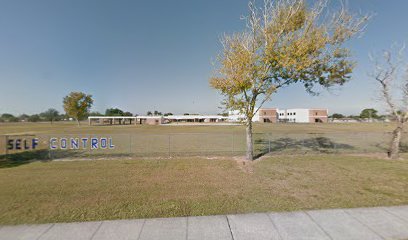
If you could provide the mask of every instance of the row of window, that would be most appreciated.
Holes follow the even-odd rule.
[[[294,113],[288,113],[287,115],[293,116],[296,115],[296,112],[292,112]],[[286,114],[282,113],[279,113],[279,116],[283,116]]]

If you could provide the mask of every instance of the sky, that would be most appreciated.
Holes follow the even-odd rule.
[[[248,0],[183,0],[141,1],[131,0],[0,0],[0,113],[33,114],[53,108],[63,112],[62,98],[72,91],[81,91],[92,95],[94,99],[93,111],[104,112],[106,108],[117,107],[135,114],[144,114],[148,111],[172,112],[176,114],[189,113],[213,114],[222,112],[220,101],[222,97],[209,86],[208,80],[215,69],[212,64],[221,48],[219,40],[224,33],[228,34],[243,30],[245,23],[240,18],[247,13]],[[344,86],[333,91],[323,91],[318,97],[307,94],[301,85],[292,85],[279,91],[264,107],[293,108],[328,108],[330,113],[356,114],[365,108],[383,109],[383,105],[377,99],[377,84],[367,76],[372,67],[368,57],[368,53],[378,53],[396,43],[403,44],[408,38],[407,21],[408,0],[351,0],[348,5],[351,11],[375,14],[363,36],[352,40],[347,44],[357,62],[351,81]]]

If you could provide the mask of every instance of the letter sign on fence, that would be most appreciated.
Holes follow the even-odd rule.
[[[23,138],[18,138],[16,139],[8,139],[7,142],[7,150],[35,150],[38,145],[38,138],[27,139]]]
[[[113,149],[116,147],[113,143],[113,139],[104,137],[100,138],[64,138],[66,137],[58,138],[53,138],[55,137],[49,139],[49,149],[53,150],[57,149],[68,150],[86,149],[90,148],[91,150],[102,149]]]

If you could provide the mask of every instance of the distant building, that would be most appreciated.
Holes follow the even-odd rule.
[[[327,123],[328,121],[328,110],[326,109],[286,109],[284,110],[278,110],[278,121],[281,122],[304,123]]]
[[[260,108],[255,115],[252,120],[253,122],[270,123],[284,122],[301,123],[324,123],[328,122],[328,109],[288,109],[266,108]],[[242,121],[246,119],[245,115],[240,113],[239,111],[230,111],[228,119],[229,121],[234,122]]]
[[[243,114],[239,112],[241,111],[237,110],[232,110],[234,111],[229,111],[228,114],[228,121],[231,122],[240,122],[245,120],[246,118],[247,117]]]
[[[253,119],[254,122],[271,123],[276,123],[278,120],[278,109],[274,108],[260,108],[256,113]]]
[[[172,115],[170,116],[134,116],[136,117],[130,116],[89,116],[88,119],[89,125],[130,125],[134,124],[135,125],[140,124],[153,125],[157,125],[169,123],[216,123],[228,121],[228,117],[221,116],[217,115]]]
[[[246,116],[238,111],[230,111],[228,116],[214,115],[181,115],[159,116],[88,116],[89,125],[126,125],[139,124],[156,125],[174,123],[211,123],[234,122],[240,122],[245,121]],[[255,114],[252,120],[253,122],[270,123],[284,122],[297,123],[324,123],[328,122],[328,109],[283,109],[285,110],[274,108],[260,108]]]
[[[337,123],[356,123],[360,121],[358,119],[350,118],[333,118],[335,119],[330,119],[330,122]]]
[[[228,117],[217,115],[170,115],[172,116],[168,116],[164,117],[166,123],[176,123],[180,122],[193,123],[215,123],[224,122],[228,120]]]

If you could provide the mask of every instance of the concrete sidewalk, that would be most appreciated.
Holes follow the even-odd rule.
[[[265,213],[219,216],[172,218],[158,219],[145,219],[71,223],[7,226],[0,226],[0,240],[21,240],[25,239],[34,240],[56,240],[61,239],[68,240],[131,240],[153,240],[157,239],[176,240],[184,239],[193,240],[201,239],[216,240],[240,240],[257,239],[261,240],[270,239],[318,240],[333,239],[357,240],[396,239],[408,239],[408,206],[389,207],[323,210],[279,213]]]

